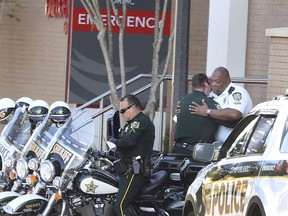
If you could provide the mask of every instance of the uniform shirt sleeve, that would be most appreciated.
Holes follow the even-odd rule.
[[[139,139],[141,139],[141,137],[147,126],[147,122],[142,119],[144,118],[138,118],[134,120],[133,120],[127,125],[125,126],[123,131],[120,135],[118,139],[113,139],[113,141],[117,147],[119,147],[123,149],[126,149],[131,148],[131,147],[136,145]]]

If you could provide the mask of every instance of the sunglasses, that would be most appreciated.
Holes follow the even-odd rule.
[[[119,110],[119,112],[120,114],[124,114],[127,110],[131,108],[134,104],[131,104],[125,108]]]

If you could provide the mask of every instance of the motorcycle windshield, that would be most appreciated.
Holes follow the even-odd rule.
[[[63,126],[59,128],[57,132],[54,136],[51,141],[52,145],[49,145],[49,151],[45,157],[46,160],[55,161],[55,159],[61,168],[61,173],[59,173],[62,177],[66,179],[70,177],[70,171],[76,169],[84,162],[87,157],[88,151],[91,147],[94,141],[94,124],[91,115],[87,112],[82,110],[78,110],[75,112],[73,112],[71,116]]]
[[[22,152],[21,157],[25,157],[29,158],[34,157],[32,158],[42,159],[44,156],[49,144],[50,143],[52,138],[55,134],[57,132],[58,128],[55,124],[50,121],[49,116],[50,115],[46,115],[46,116],[43,120],[35,129],[26,144]]]
[[[25,108],[26,107],[19,107],[15,110],[14,114],[12,118],[4,128],[1,133],[0,140],[0,152],[2,159],[2,160],[8,156],[11,155],[15,154],[20,156],[21,153],[24,147],[30,136],[31,125],[28,114]]]

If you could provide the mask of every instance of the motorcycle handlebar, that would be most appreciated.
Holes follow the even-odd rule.
[[[116,157],[112,155],[107,154],[104,152],[97,150],[93,150],[91,154],[92,156],[97,158],[98,157],[106,158],[111,161],[113,161],[117,160],[117,157]]]

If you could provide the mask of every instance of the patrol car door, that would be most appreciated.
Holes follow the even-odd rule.
[[[206,211],[206,215],[241,215],[243,209],[244,201],[249,179],[254,178],[258,176],[260,167],[262,163],[262,155],[266,147],[267,139],[269,139],[269,135],[275,119],[275,116],[250,115],[243,119],[240,125],[236,127],[225,143],[226,145],[230,145],[231,147],[228,151],[226,158],[218,162],[209,172],[206,177],[203,185],[204,187],[204,191]],[[232,142],[228,144],[226,142]]]

